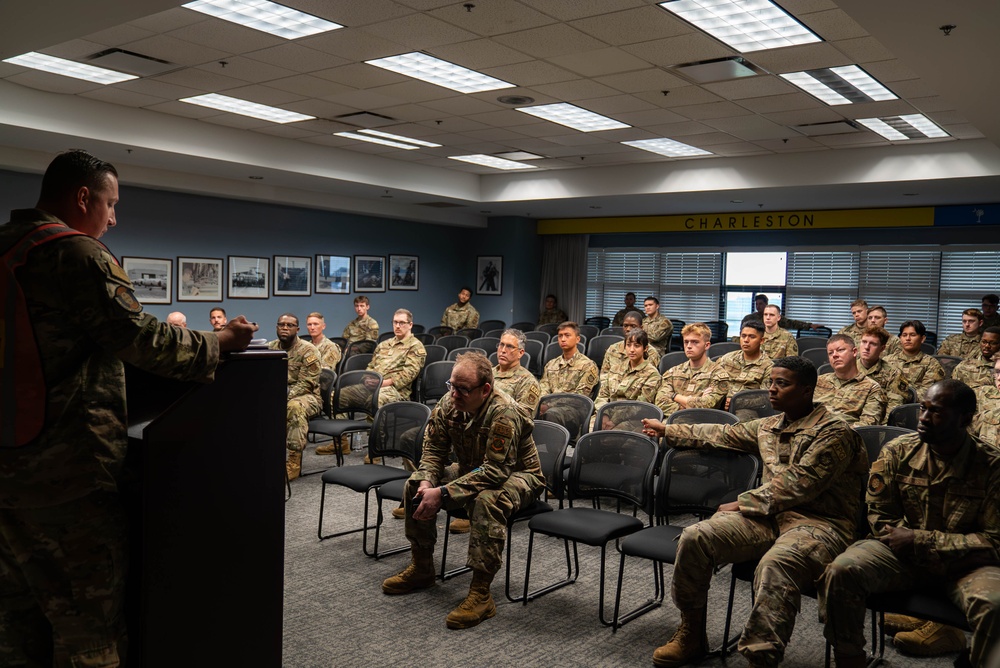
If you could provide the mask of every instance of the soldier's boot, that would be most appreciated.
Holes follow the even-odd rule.
[[[965,648],[966,640],[964,632],[956,628],[934,622],[927,622],[914,631],[899,633],[894,637],[894,645],[900,652],[918,656],[936,656],[960,651]]]
[[[852,655],[848,655],[835,651],[834,654],[836,668],[865,668],[867,664],[867,658],[864,654]]]
[[[450,612],[446,619],[446,626],[450,629],[460,629],[471,628],[496,615],[496,607],[490,591],[490,586],[494,575],[477,570],[474,571],[469,593],[466,599]]]
[[[436,576],[433,560],[433,551],[420,548],[412,547],[411,563],[400,573],[383,581],[382,586],[383,592],[388,595],[401,595],[410,593],[416,590],[428,588],[435,584]]]
[[[653,656],[653,665],[663,668],[673,668],[696,663],[708,653],[708,646],[706,628],[706,608],[700,608],[681,612],[681,623],[669,642],[655,650]]]
[[[351,454],[351,435],[343,435],[341,438],[341,451],[343,455],[347,455]]]
[[[289,450],[288,453],[286,463],[286,471],[288,480],[292,481],[296,479],[300,476],[301,470],[302,452]]]
[[[469,533],[471,527],[470,520],[456,517],[451,522],[449,526],[449,531],[453,534],[462,534]]]
[[[887,613],[884,617],[884,629],[886,633],[892,636],[902,632],[908,632],[913,631],[925,624],[927,620],[918,619],[910,616],[892,613]]]
[[[392,512],[392,516],[397,519],[405,519],[406,514],[405,509],[402,505],[398,507],[393,509]]]

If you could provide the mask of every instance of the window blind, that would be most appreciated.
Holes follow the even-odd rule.
[[[857,298],[860,262],[860,253],[845,251],[817,252],[788,252],[785,308],[789,317],[830,327],[834,332],[853,323],[849,305]]]
[[[941,253],[937,251],[916,250],[912,251],[862,251],[860,255],[859,293],[871,306],[882,305],[889,315],[886,327],[890,334],[898,334],[900,322],[911,319],[921,320],[929,331],[937,331],[938,313],[937,300],[941,270]]]
[[[1000,291],[1000,251],[973,251],[971,252],[942,252],[940,291],[937,314],[937,330],[940,341],[944,336],[961,332],[961,313],[968,308],[980,308],[982,296]]]

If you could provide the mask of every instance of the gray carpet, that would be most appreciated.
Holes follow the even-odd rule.
[[[581,572],[578,582],[527,604],[509,603],[503,596],[503,572],[495,580],[492,591],[498,607],[497,616],[470,630],[447,630],[444,617],[467,595],[471,575],[466,574],[440,583],[426,591],[400,597],[383,596],[379,583],[405,567],[409,559],[408,552],[375,561],[362,554],[360,533],[319,542],[317,532],[321,480],[316,474],[292,482],[292,498],[286,503],[286,548],[283,664],[288,667],[417,665],[446,666],[650,666],[653,649],[668,641],[680,618],[668,596],[663,606],[624,626],[615,635],[598,621],[599,549],[580,546]],[[803,597],[802,610],[783,665],[810,668],[824,665],[824,643],[814,600]],[[341,487],[328,487],[325,533],[360,525],[364,496]],[[561,543],[541,536],[536,540],[531,579],[532,588],[562,577],[564,570]],[[715,576],[710,594],[708,632],[710,645],[721,645],[729,583],[728,567]],[[626,567],[623,607],[632,608],[652,594],[652,570],[648,562],[630,560]],[[955,655],[929,659],[917,659],[896,654],[890,644],[885,653],[890,666],[951,667]],[[522,525],[514,530],[513,582],[522,585],[528,530]],[[383,535],[384,548],[404,543],[402,521],[388,517]],[[738,584],[734,624],[741,627],[749,609],[749,586],[742,582]],[[607,614],[610,618],[619,558],[613,549],[609,556]],[[463,564],[468,539],[459,535],[449,546],[449,566]],[[333,457],[314,456],[311,445],[305,457],[305,471],[336,465]],[[747,663],[736,653],[724,661],[716,656],[702,663],[706,666],[743,666]],[[347,457],[347,465],[359,465],[363,453],[356,452]],[[435,563],[439,563],[441,533]]]

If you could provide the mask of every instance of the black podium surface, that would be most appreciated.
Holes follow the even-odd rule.
[[[129,667],[253,665],[281,666],[283,589],[285,420],[287,388],[287,359],[283,351],[256,350],[225,356],[211,384],[184,383],[163,379],[128,367],[129,449],[122,489],[130,519],[130,567],[128,583]]]

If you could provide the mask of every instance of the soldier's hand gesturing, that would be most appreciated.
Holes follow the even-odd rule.
[[[889,527],[879,538],[880,541],[890,547],[894,553],[899,554],[910,551],[913,545],[915,535],[912,529],[901,527]]]

